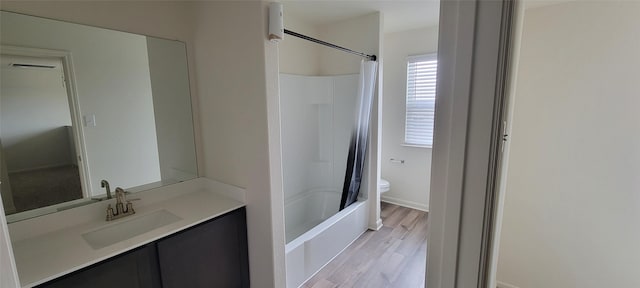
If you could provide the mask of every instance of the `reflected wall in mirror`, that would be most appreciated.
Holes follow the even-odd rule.
[[[1,11],[0,54],[1,58],[0,83],[0,175],[2,179],[1,196],[10,222],[71,208],[103,199],[107,191],[100,185],[103,179],[107,180],[112,188],[121,187],[134,192],[191,179],[197,177],[197,170],[185,43]]]

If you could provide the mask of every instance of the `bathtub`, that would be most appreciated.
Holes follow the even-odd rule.
[[[343,210],[338,212],[341,192],[332,191],[313,190],[287,200],[285,205],[286,257],[286,279],[288,288],[295,288],[300,286],[315,274],[367,230],[367,209],[366,200],[359,200]]]

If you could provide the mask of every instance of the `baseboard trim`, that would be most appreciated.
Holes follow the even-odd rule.
[[[380,218],[376,221],[375,226],[376,227],[369,226],[368,229],[373,231],[377,231],[381,229],[383,226],[382,220]]]
[[[390,197],[385,195],[381,195],[381,201],[384,202],[393,204],[401,206],[418,210],[426,212],[429,212],[428,207],[424,204],[412,201],[405,200],[393,197]]]
[[[514,285],[499,281],[497,281],[497,288],[521,288],[519,287]]]

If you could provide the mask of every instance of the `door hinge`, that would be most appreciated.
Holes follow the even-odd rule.
[[[502,142],[503,142],[501,146],[501,152],[504,152],[504,147],[506,146],[506,142],[507,142],[509,138],[508,139],[509,135],[507,133],[507,121],[503,121],[503,125]]]

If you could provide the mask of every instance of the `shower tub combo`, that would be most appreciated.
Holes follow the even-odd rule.
[[[349,148],[353,144],[354,124],[358,111],[358,87],[359,75],[323,76],[304,76],[280,74],[283,164],[283,180],[285,201],[286,263],[287,287],[292,288],[298,287],[315,274],[367,230],[369,209],[365,193],[361,193],[357,201],[341,210],[341,206],[344,202],[343,188],[347,171]]]
[[[367,228],[367,208],[366,201],[359,201],[338,212],[338,207],[341,192],[335,191],[313,191],[301,197],[285,204],[285,213],[287,237],[287,243],[285,247],[286,259],[287,287],[298,287],[315,274],[361,235]]]

